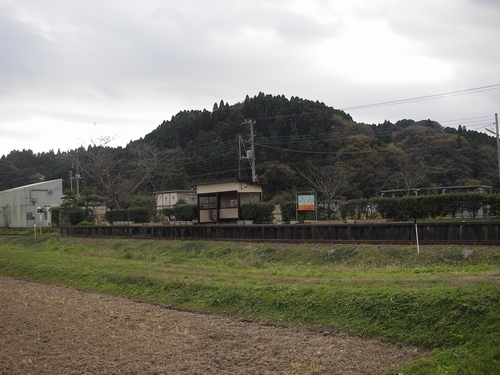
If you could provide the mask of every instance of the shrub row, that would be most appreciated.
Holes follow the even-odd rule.
[[[327,204],[335,216],[340,216],[344,220],[348,218],[352,219],[373,218],[377,216],[387,219],[402,221],[442,217],[462,215],[466,212],[474,219],[482,208],[483,217],[491,217],[500,216],[500,194],[493,194],[468,193],[462,194],[427,195],[396,198],[382,198],[362,199],[340,202],[319,203],[320,219],[329,219],[326,208]],[[257,224],[273,222],[274,205],[269,203],[255,202],[243,204],[241,208],[242,219],[252,220]],[[131,221],[139,223],[149,222],[154,213],[144,208],[109,210],[105,215],[106,220],[111,223],[119,221]],[[163,209],[162,214],[171,219],[183,221],[191,221],[197,218],[198,206],[191,204],[179,204],[172,207]],[[296,216],[296,203],[292,201],[281,202],[282,220],[287,221],[294,220]],[[81,210],[76,210],[69,213],[69,221],[74,225],[84,219]]]
[[[242,204],[241,209],[241,215],[244,220],[253,220],[255,224],[272,223],[274,218],[273,213],[275,208],[274,204],[257,202],[250,203],[246,203]]]
[[[131,221],[139,223],[146,223],[150,221],[151,215],[151,211],[143,208],[135,208],[131,209],[121,209],[106,211],[105,217],[108,222],[113,223],[119,221]]]
[[[440,217],[454,217],[466,213],[473,218],[477,217],[481,209],[483,217],[495,217],[500,216],[500,194],[465,193],[461,194],[429,195],[389,198],[360,199],[347,201],[320,202],[318,209],[318,216],[320,220],[339,219],[371,219],[379,217],[401,221],[421,219],[432,219]],[[295,220],[296,214],[296,201],[284,201],[280,203],[283,221]]]
[[[371,211],[376,211],[384,218],[388,219],[401,220],[432,219],[439,217],[443,217],[450,216],[454,218],[458,215],[462,215],[466,212],[473,218],[477,217],[478,213],[482,208],[484,217],[492,217],[500,215],[500,194],[493,195],[476,193],[467,193],[464,194],[426,195],[414,197],[390,198],[375,198],[368,200],[363,200],[349,201],[344,208],[346,212],[342,214],[343,217],[348,215],[355,219],[367,215]]]
[[[295,220],[296,218],[296,202],[292,201],[285,201],[280,203],[282,220],[284,221],[288,221]]]
[[[162,209],[162,214],[172,220],[187,221],[191,221],[197,219],[197,215],[198,209],[197,205],[193,204],[176,204],[175,206]]]

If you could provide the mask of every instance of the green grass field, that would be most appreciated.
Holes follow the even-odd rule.
[[[28,231],[7,236],[0,236],[0,274],[72,286],[147,301],[154,301],[185,309],[297,324],[324,325],[331,331],[345,330],[368,336],[381,336],[391,341],[414,345],[432,350],[432,356],[393,370],[387,374],[500,374],[500,248],[465,246],[423,246],[418,254],[415,247],[398,245],[381,246],[352,244],[334,245],[154,240],[59,238],[56,233],[48,233],[36,238]],[[473,250],[473,254],[464,260],[463,250]]]

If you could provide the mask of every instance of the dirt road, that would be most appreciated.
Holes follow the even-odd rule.
[[[423,351],[410,348],[403,348],[374,340],[369,340],[346,334],[332,334],[321,329],[313,330],[303,327],[282,327],[214,315],[202,314],[173,310],[163,306],[135,302],[125,299],[58,286],[0,277],[0,374],[250,374],[369,374],[378,372],[423,356]]]

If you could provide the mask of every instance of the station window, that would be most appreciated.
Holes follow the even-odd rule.
[[[238,206],[238,199],[237,192],[235,191],[233,192],[225,192],[220,194],[220,202],[221,208],[237,208]]]
[[[259,193],[240,193],[240,200],[241,204],[247,203],[260,202],[261,202],[261,194]]]
[[[216,195],[210,195],[208,196],[200,196],[199,199],[199,208],[202,209],[213,209],[217,208],[217,199]]]

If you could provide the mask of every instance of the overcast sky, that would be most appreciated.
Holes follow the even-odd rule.
[[[147,134],[181,110],[211,110],[214,103],[223,100],[231,105],[262,92],[274,95],[296,96],[346,110],[356,121],[370,124],[407,118],[437,120],[444,126],[464,125],[471,130],[494,129],[494,114],[500,110],[500,0],[211,0],[0,0],[0,155],[16,150],[30,149],[36,152],[66,150],[85,145],[101,136],[115,137],[112,146],[124,145]],[[427,100],[363,108],[354,107],[434,95]]]

